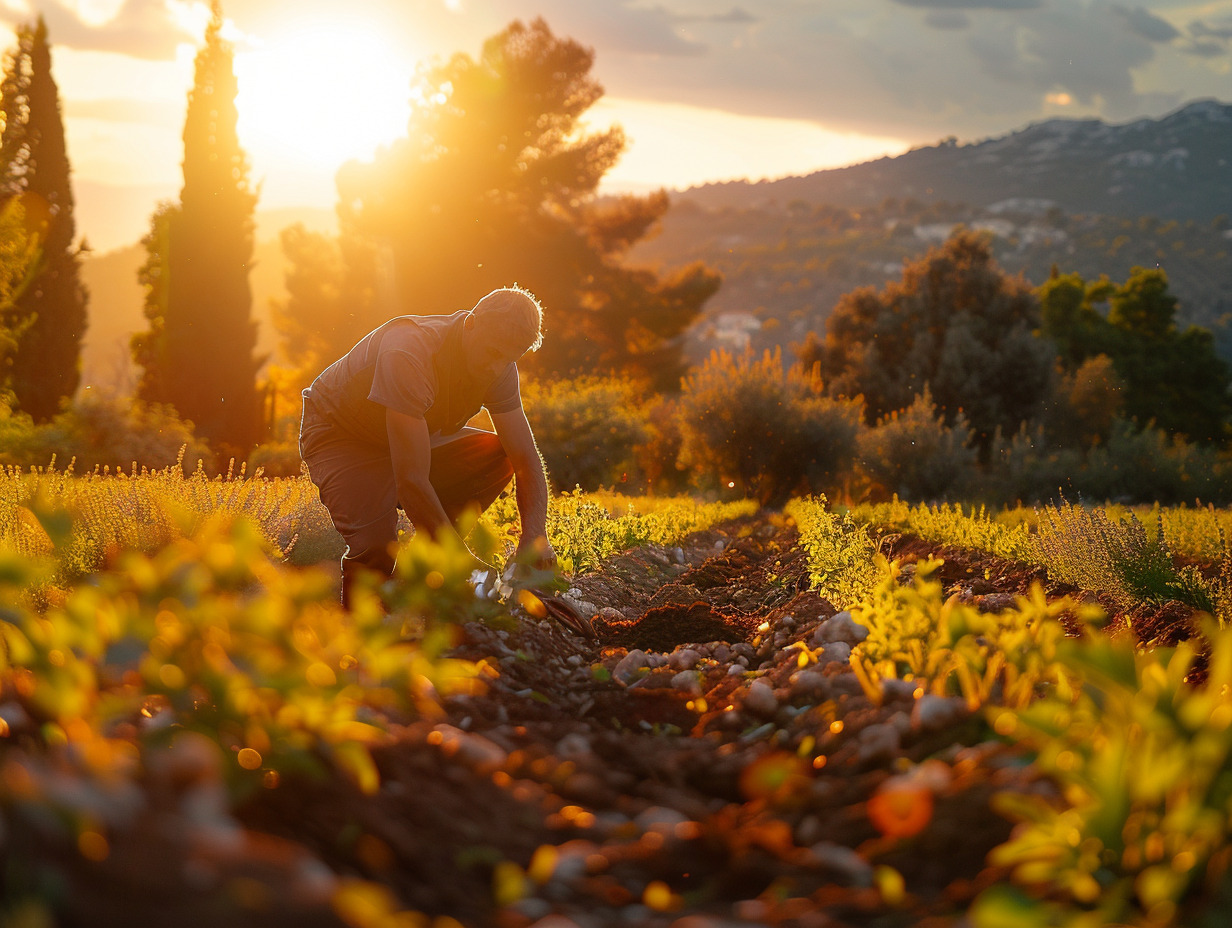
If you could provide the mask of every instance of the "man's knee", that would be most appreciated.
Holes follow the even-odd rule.
[[[391,512],[386,516],[357,530],[344,533],[347,549],[343,556],[344,569],[348,564],[357,564],[385,574],[392,574],[395,558],[392,550],[396,540],[396,513]]]

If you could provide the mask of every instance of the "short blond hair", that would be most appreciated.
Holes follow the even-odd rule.
[[[490,319],[504,328],[512,337],[527,345],[528,351],[537,351],[542,343],[542,306],[533,294],[515,284],[515,286],[496,289],[479,300],[471,312],[478,318]]]

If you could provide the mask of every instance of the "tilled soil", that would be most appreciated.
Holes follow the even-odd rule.
[[[461,629],[455,656],[491,664],[485,692],[446,699],[439,715],[394,727],[391,742],[375,750],[382,786],[369,796],[342,778],[319,781],[288,775],[242,804],[234,830],[202,836],[187,798],[199,804],[198,774],[166,773],[164,789],[180,797],[142,825],[138,851],[118,847],[108,866],[123,875],[123,854],[136,854],[158,889],[143,898],[136,881],[99,879],[100,870],[76,868],[82,884],[68,910],[71,925],[340,925],[327,900],[339,878],[355,877],[388,887],[395,906],[475,926],[504,928],[633,925],[694,928],[759,924],[813,926],[957,925],[977,893],[1006,876],[985,859],[1012,829],[989,805],[995,792],[1014,789],[1052,797],[1054,790],[959,700],[917,695],[911,684],[890,683],[876,705],[864,693],[845,659],[861,634],[848,615],[808,590],[805,558],[791,525],[765,514],[690,536],[679,548],[647,547],[610,559],[599,572],[576,578],[568,598],[593,617],[599,640],[583,640],[550,620],[520,619],[512,630],[472,624]],[[1041,576],[1025,567],[949,550],[942,581],[984,608],[1002,608]],[[891,541],[889,553],[908,561],[938,552],[914,538]]]

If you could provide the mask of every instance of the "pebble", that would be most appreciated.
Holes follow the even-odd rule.
[[[595,617],[600,611],[598,606],[584,599],[573,595],[573,590],[566,594],[562,594],[561,598],[571,605],[585,618],[589,619]]]
[[[851,645],[844,641],[835,641],[826,644],[823,648],[819,659],[823,663],[839,663],[846,664],[850,662],[851,649]]]
[[[692,696],[700,696],[703,690],[698,672],[691,670],[682,670],[673,676],[671,682],[672,688],[686,693]]]
[[[591,746],[588,738],[580,733],[572,732],[561,738],[557,745],[556,752],[560,757],[572,757],[585,755],[591,753]]]
[[[792,698],[802,698],[808,700],[824,700],[828,696],[830,688],[827,676],[818,668],[812,667],[798,672],[792,677],[791,692]]]
[[[764,679],[758,678],[752,682],[745,697],[744,704],[745,708],[754,713],[764,716],[771,716],[778,710],[778,700],[770,683]]]
[[[557,914],[549,914],[532,923],[531,928],[580,928],[579,924],[575,921],[563,915]],[[521,903],[531,902],[540,900],[520,900]],[[549,911],[551,907],[549,903],[543,902]],[[519,908],[519,911],[525,913],[524,909]]]
[[[689,821],[689,818],[682,813],[674,809],[661,806],[650,806],[637,815],[634,819],[634,824],[644,832],[651,831],[669,834],[679,825]]]
[[[912,711],[911,721],[914,728],[926,732],[936,732],[949,727],[966,718],[969,714],[965,701],[957,697],[945,697],[927,693],[916,701]]]
[[[866,887],[872,885],[873,873],[871,865],[853,850],[844,846],[830,842],[820,842],[811,846],[811,851],[821,865],[836,871],[847,878],[854,886]]]
[[[863,764],[892,760],[901,750],[901,739],[898,729],[891,723],[879,723],[868,726],[860,731],[858,738],[858,761]]]
[[[833,642],[843,641],[850,645],[855,645],[865,640],[869,634],[868,628],[855,622],[852,618],[851,613],[845,610],[832,617],[820,625],[814,633],[813,638],[814,646],[821,646]]]
[[[694,914],[677,919],[670,924],[670,928],[746,928],[750,923],[743,921],[735,921],[702,914]]]
[[[500,768],[507,760],[507,752],[494,742],[482,735],[463,731],[448,724],[439,724],[432,729],[441,736],[440,748],[444,754],[481,773],[490,773]]]
[[[612,800],[613,792],[601,778],[591,773],[583,771],[578,771],[569,775],[561,788],[561,793],[571,800],[591,806],[602,805]]]
[[[613,607],[607,606],[601,608],[597,614],[597,617],[609,622],[619,622],[624,621],[624,615],[618,610]]]
[[[681,547],[676,547],[674,550],[674,556],[677,564],[685,564],[685,553]]]
[[[668,659],[668,663],[674,670],[689,670],[696,666],[701,657],[698,651],[688,648],[680,648],[673,652]]]
[[[907,681],[894,678],[887,678],[882,681],[882,693],[885,701],[914,701],[916,688],[920,685],[914,681]]]
[[[528,919],[535,919],[534,924],[542,925],[550,919],[560,917],[551,915],[552,906],[547,900],[531,897],[518,900],[510,906],[513,911]],[[571,921],[567,923],[572,925]]]
[[[647,653],[640,649],[634,649],[626,654],[617,664],[612,673],[613,677],[623,684],[627,685],[637,679],[643,669],[649,666]]]
[[[743,657],[747,659],[752,659],[755,655],[755,649],[746,642],[738,642],[731,647],[731,651],[738,657]]]
[[[727,675],[732,676],[737,676],[742,674],[748,670],[746,666],[739,663],[733,663],[728,668]]]

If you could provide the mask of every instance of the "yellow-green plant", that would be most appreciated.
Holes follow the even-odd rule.
[[[1008,559],[1033,562],[1036,554],[1035,542],[1028,524],[1020,519],[992,514],[984,506],[972,507],[968,513],[961,504],[908,504],[895,496],[890,502],[875,504],[861,504],[851,511],[852,518],[861,523],[913,534],[932,542],[980,550]]]
[[[1008,609],[995,613],[983,612],[953,596],[945,598],[941,583],[933,577],[941,561],[917,562],[911,583],[901,583],[901,566],[896,562],[886,565],[885,575],[868,600],[852,608],[853,619],[870,630],[867,639],[852,649],[851,665],[870,700],[881,702],[883,679],[918,681],[920,691],[941,695],[961,695],[972,709],[989,703],[1024,707],[1045,687],[1067,694],[1072,686],[1072,675],[1058,660],[1058,647],[1066,632],[1057,617],[1075,605],[1064,599],[1049,603],[1038,586]]]
[[[828,510],[826,497],[822,495],[793,499],[784,509],[796,524],[801,544],[807,552],[811,587],[839,608],[849,607],[867,598],[886,569],[883,558],[880,562],[875,560],[876,546],[862,527],[846,514],[840,516]]]
[[[1186,642],[1174,650],[1141,651],[1131,641],[1095,634],[1062,645],[1061,659],[1085,680],[1076,697],[1056,692],[1028,707],[993,711],[995,729],[1035,750],[1035,766],[1059,784],[1059,798],[1006,793],[997,800],[1001,812],[1022,823],[1011,839],[993,852],[991,862],[1010,867],[1019,890],[1002,888],[983,897],[973,911],[973,923],[981,928],[1010,924],[1044,924],[1094,928],[1106,925],[1181,926],[1221,924],[1232,875],[1232,631],[1207,628],[1208,679],[1202,684],[1189,683],[1199,646]]]
[[[1157,603],[1175,600],[1212,614],[1220,613],[1219,603],[1228,595],[1220,592],[1217,582],[1205,579],[1194,567],[1177,568],[1162,527],[1149,535],[1141,521],[1131,512],[1123,519],[1116,518],[1106,510],[1064,503],[1044,507],[1039,514],[1036,561],[1045,566],[1053,578],[1085,588],[1109,593],[1124,608],[1129,609],[1143,601]],[[1217,615],[1222,622],[1232,616]]]

